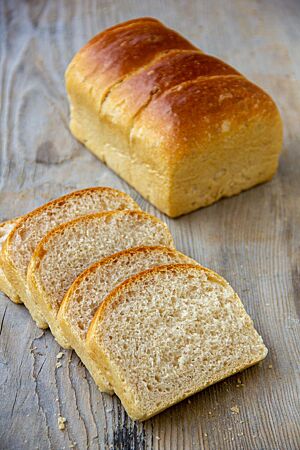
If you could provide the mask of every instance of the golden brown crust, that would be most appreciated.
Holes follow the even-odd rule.
[[[174,49],[185,49],[196,50],[194,46],[176,32],[166,27],[161,23],[154,19],[142,18],[121,24],[106,30],[96,36],[90,41],[77,53],[67,69],[66,76],[66,81],[71,89],[73,85],[72,78],[74,76],[83,82],[87,87],[90,86],[101,104],[102,96],[104,96],[106,89],[110,87],[120,79],[151,61],[157,54]]]
[[[141,193],[148,200],[172,218],[212,203],[224,196],[230,196],[270,179],[275,172],[282,143],[282,125],[280,115],[274,102],[266,93],[234,69],[216,58],[206,55],[156,20],[145,18],[118,25],[99,34],[75,56],[66,73],[66,84],[71,103],[71,131],[81,142]],[[228,175],[228,179],[219,176],[223,169]],[[192,167],[192,180],[187,179]]]
[[[104,30],[93,37],[86,45],[87,46],[91,45],[96,42],[98,42],[101,37],[108,32],[112,31],[116,29],[122,28],[138,23],[143,23],[152,22],[156,23],[160,22],[156,19],[151,17],[145,17],[141,18],[138,18],[132,19],[122,23],[116,24]],[[85,47],[84,45],[83,50]]]
[[[121,123],[126,122],[126,115],[130,119],[134,118],[141,108],[146,106],[149,101],[161,96],[175,86],[180,87],[183,83],[204,77],[234,75],[241,76],[236,70],[222,61],[214,57],[191,50],[174,50],[166,53],[162,53],[149,64],[143,67],[110,90],[108,98],[111,108],[111,118],[115,112],[115,107],[120,105],[120,114],[122,117],[118,118]],[[105,115],[107,108],[103,112]]]
[[[158,139],[164,138],[166,144],[164,150],[173,162],[181,159],[182,155],[197,153],[206,151],[206,143],[218,139],[233,129],[236,134],[240,127],[246,127],[254,120],[267,120],[272,121],[276,116],[280,127],[280,120],[277,108],[273,101],[263,90],[239,75],[218,75],[209,77],[200,77],[194,80],[183,83],[167,91],[159,97],[154,98],[141,114],[135,126],[140,135],[142,129],[145,136],[155,130]]]
[[[254,114],[259,115],[264,108],[278,114],[275,106],[270,97],[227,64],[211,56],[203,54],[175,32],[169,29],[155,19],[143,18],[120,24],[102,32],[82,48],[71,63],[73,76],[82,72],[86,73],[80,89],[85,89],[84,84],[91,86],[97,102],[108,85],[110,86],[109,99],[115,105],[122,104],[120,120],[126,121],[126,112],[132,119],[141,108],[146,107],[137,125],[138,130],[155,130],[159,138],[172,137],[172,143],[167,141],[173,157],[178,147],[188,147],[184,142],[199,141],[199,137],[205,138],[218,127],[222,128],[222,120],[228,116],[238,117],[238,122],[243,123]],[[72,79],[72,75],[68,69],[66,77]]]

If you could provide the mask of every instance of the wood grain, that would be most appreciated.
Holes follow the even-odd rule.
[[[106,185],[122,189],[132,195],[144,210],[163,216],[73,139],[68,131],[68,108],[63,79],[64,71],[73,54],[93,35],[109,25],[134,17],[146,15],[156,16],[188,37],[207,52],[223,58],[267,90],[278,102],[285,123],[285,144],[278,173],[271,182],[176,220],[165,219],[173,232],[178,248],[226,277],[240,295],[271,352],[264,363],[216,385],[142,424],[133,423],[126,415],[117,398],[101,395],[74,352],[64,351],[61,368],[56,368],[56,356],[60,349],[48,331],[43,333],[35,327],[24,307],[13,304],[2,295],[0,303],[0,450],[47,449],[153,449],[157,450],[208,449],[295,450],[300,448],[299,394],[300,200],[299,125],[300,103],[300,9],[298,0],[210,1],[154,0],[150,2],[135,0],[37,0],[33,1],[1,0],[0,5],[1,54],[0,58],[1,94],[0,219],[12,218],[66,192],[92,185]],[[65,431],[58,430],[58,414],[67,419]],[[239,406],[239,414],[233,414],[230,407]]]

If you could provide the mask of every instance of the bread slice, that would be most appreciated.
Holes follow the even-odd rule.
[[[133,419],[144,420],[212,384],[217,382],[262,360],[267,355],[267,350],[255,329],[238,296],[224,279],[210,270],[194,265],[169,265],[150,269],[127,280],[108,295],[98,310],[88,331],[87,342],[94,359],[99,362],[129,415]]]
[[[58,227],[43,238],[36,248],[29,265],[27,280],[36,305],[45,318],[55,338],[63,347],[68,348],[69,346],[57,322],[57,316],[59,308],[64,296],[74,280],[82,271],[98,260],[102,258],[127,248],[143,245],[161,245],[173,247],[173,241],[170,233],[166,225],[155,217],[139,211],[114,211],[107,213],[93,214],[76,219]]]
[[[14,288],[21,301],[25,304],[39,327],[43,328],[47,328],[47,324],[43,317],[36,308],[27,287],[26,276],[29,262],[35,248],[44,235],[56,226],[80,216],[91,213],[119,209],[139,209],[138,205],[134,202],[132,198],[124,193],[114,189],[105,187],[95,187],[77,191],[54,200],[26,215],[21,218],[4,243],[2,251],[2,256],[3,268],[5,275],[9,282]]]
[[[17,223],[18,219],[14,219],[16,220],[11,220],[0,223],[0,290],[15,303],[20,303],[20,299],[17,293],[7,278],[4,272],[2,267],[1,252],[2,247],[9,234],[13,229]]]
[[[57,320],[66,339],[89,371],[101,391],[105,392],[112,393],[112,389],[97,362],[90,358],[85,342],[88,329],[94,315],[105,297],[119,284],[136,273],[141,272],[152,267],[174,263],[196,263],[190,258],[175,250],[165,247],[158,246],[148,247],[142,246],[135,248],[125,250],[103,259],[87,269],[75,280],[65,296],[58,313]]]

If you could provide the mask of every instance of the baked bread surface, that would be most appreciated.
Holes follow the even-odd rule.
[[[2,268],[3,264],[1,258],[1,250],[4,242],[17,223],[18,219],[10,220],[0,223],[0,290],[11,299],[14,303],[20,303],[21,301],[19,296],[14,288],[7,278]]]
[[[273,100],[263,91],[230,66],[216,58],[201,52],[176,33],[154,19],[144,18],[124,23],[107,30],[93,38],[73,59],[66,72],[66,85],[71,107],[70,128],[75,137],[133,186],[146,198],[162,211],[173,217],[183,214],[212,203],[222,197],[237,194],[243,190],[270,179],[275,173],[282,144],[282,126],[279,113]]]
[[[56,227],[45,236],[36,247],[29,264],[27,275],[28,286],[36,307],[43,315],[57,341],[65,348],[71,347],[57,321],[57,315],[65,294],[71,285],[80,273],[98,260],[124,249],[141,245],[160,245],[174,248],[173,240],[166,224],[155,217],[140,211],[124,210],[106,212],[95,214],[85,215]]]
[[[98,308],[107,295],[118,285],[131,276],[146,269],[157,266],[174,263],[188,263],[195,262],[190,258],[175,250],[166,247],[156,246],[141,246],[124,250],[100,260],[80,274],[72,284],[65,296],[59,309],[57,320],[65,336],[92,376],[101,391],[112,393],[112,388],[107,379],[98,362],[92,359],[86,344],[86,337],[89,326]]]
[[[48,326],[41,313],[34,301],[28,288],[26,279],[28,266],[32,255],[37,245],[43,237],[52,229],[60,224],[75,218],[89,213],[120,209],[140,209],[130,196],[118,190],[106,187],[93,187],[73,192],[50,202],[21,217],[8,235],[4,241],[1,254],[1,264],[6,278],[13,288],[16,293],[14,297],[19,302],[23,302],[28,309],[32,317],[40,328],[47,328]]]
[[[265,358],[267,350],[237,295],[224,279],[212,271],[198,265],[178,264],[153,268],[136,275],[125,281],[109,294],[99,308],[90,326],[86,341],[92,355],[102,366],[111,384],[131,418],[140,420],[144,420],[208,386],[221,380],[254,364]]]

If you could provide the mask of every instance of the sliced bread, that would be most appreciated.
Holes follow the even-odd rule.
[[[43,328],[47,328],[47,323],[35,306],[27,287],[26,276],[29,262],[35,248],[42,238],[45,235],[56,226],[80,216],[91,213],[110,210],[125,209],[139,209],[138,205],[134,202],[132,198],[124,193],[114,189],[105,187],[96,187],[77,191],[54,200],[26,215],[22,217],[7,238],[4,243],[2,251],[2,260],[4,273],[9,282],[14,288],[19,298],[27,307],[39,327]]]
[[[88,215],[74,220],[57,227],[44,237],[35,250],[28,268],[27,281],[37,309],[42,313],[57,341],[64,347],[68,348],[69,344],[64,337],[57,320],[57,316],[61,302],[68,289],[79,274],[92,264],[102,258],[127,248],[143,245],[160,245],[173,247],[173,241],[170,233],[166,225],[155,217],[139,211],[114,211],[112,212]]]
[[[120,285],[107,296],[95,315],[88,332],[87,343],[94,359],[98,361],[131,418],[139,420],[144,420],[212,384],[217,382],[262,360],[267,355],[267,350],[255,329],[238,296],[224,279],[210,270],[194,265],[173,265],[154,268],[132,277]]]
[[[1,251],[3,244],[7,238],[9,234],[13,229],[17,223],[18,219],[15,219],[0,223],[0,290],[10,298],[13,302],[17,303],[21,302],[19,297],[16,291],[7,278],[3,270],[3,266],[1,258]]]
[[[95,313],[106,296],[119,284],[128,278],[135,274],[156,266],[179,263],[196,263],[188,257],[175,250],[165,247],[147,247],[143,246],[122,251],[99,261],[84,271],[74,282],[65,296],[58,313],[57,320],[66,339],[89,371],[101,391],[111,393],[112,389],[97,362],[90,358],[85,341],[88,329]]]

